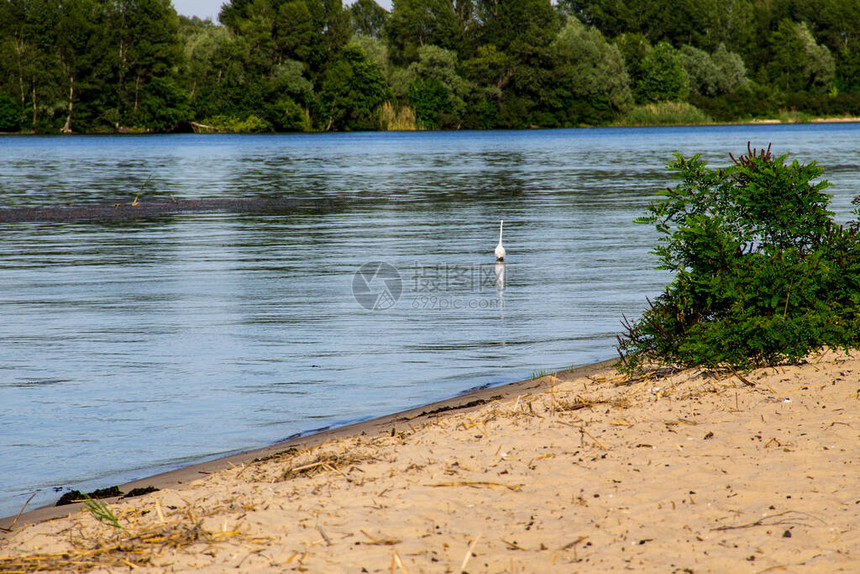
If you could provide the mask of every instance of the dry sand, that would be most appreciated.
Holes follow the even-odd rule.
[[[485,392],[482,405],[425,413],[413,411],[302,442],[257,462],[250,461],[146,496],[106,503],[122,528],[97,521],[89,510],[77,509],[63,518],[29,524],[25,516],[0,542],[0,571],[33,569],[157,572],[475,572],[860,572],[860,419],[860,357],[828,353],[800,366],[757,370],[742,377],[690,371],[626,382],[605,364]],[[448,403],[448,407],[475,401],[472,395]]]

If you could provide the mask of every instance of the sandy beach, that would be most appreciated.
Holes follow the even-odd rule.
[[[478,393],[236,457],[133,483],[159,487],[158,492],[124,500],[109,499],[101,510],[74,506],[23,514],[0,541],[0,571],[189,572],[508,572],[860,572],[860,356],[829,352],[798,366],[761,369],[745,374],[692,371],[658,373],[630,382],[604,363]]]

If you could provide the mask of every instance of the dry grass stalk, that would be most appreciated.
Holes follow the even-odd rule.
[[[608,377],[590,376],[586,377],[591,381],[598,384],[602,384],[607,383],[611,384],[615,386],[627,385],[631,382],[631,378],[626,374],[620,374],[613,377]]]
[[[738,372],[732,365],[728,365],[728,367],[734,376],[738,378],[744,384],[751,387],[756,387],[755,383],[751,382],[740,374]]]
[[[588,536],[579,536],[578,538],[560,548],[563,550],[568,550],[575,547],[586,540],[587,540]]]
[[[510,541],[503,539],[500,540],[505,544],[507,549],[510,550],[516,550],[527,551],[527,549],[521,546],[517,543],[514,541]]]
[[[594,443],[597,446],[602,450],[607,450],[607,448],[597,439],[583,427],[579,427],[580,432],[583,438],[582,442],[584,443],[584,437],[586,436],[590,438]]]
[[[39,492],[33,492],[27,500],[23,505],[8,528],[0,528],[0,530],[7,532],[11,532],[28,505],[32,500]]]
[[[404,574],[409,574],[408,570],[403,563],[397,552],[394,552],[392,558],[391,573],[394,574],[395,570],[395,567],[399,567]]]
[[[759,526],[775,526],[799,524],[805,526],[808,524],[803,520],[811,515],[789,510],[764,517],[752,522],[736,525],[724,525],[710,529],[713,531],[722,531],[751,528]],[[826,524],[824,521],[816,517],[811,517],[820,522]],[[785,518],[791,516],[799,516],[795,519]]]
[[[370,542],[366,544],[377,545],[395,545],[401,543],[401,540],[397,539],[389,538],[378,538],[373,536],[367,532],[363,528],[359,531],[366,536],[370,541]]]
[[[332,541],[331,540],[321,525],[317,525],[316,528],[320,534],[327,546],[331,546],[332,545]]]
[[[448,487],[463,486],[477,488],[505,488],[517,492],[522,490],[522,485],[511,485],[500,483],[485,481],[458,481],[456,482],[448,482],[436,483],[427,485],[433,487]]]
[[[484,532],[481,532],[470,544],[468,548],[465,556],[460,568],[459,572],[464,572],[473,553],[475,547],[482,536]]]
[[[600,404],[604,404],[608,401],[598,399],[592,400],[586,399],[579,395],[570,400],[561,399],[558,403],[557,411],[566,412],[579,410],[593,407]]]
[[[341,475],[348,480],[351,480],[343,473],[341,469],[346,468],[352,469],[356,464],[374,461],[375,459],[371,454],[364,454],[347,451],[348,452],[335,453],[329,452],[321,453],[314,461],[294,467],[293,466],[283,469],[279,480],[289,480],[301,476],[313,476],[327,471],[336,473]]]
[[[129,526],[108,539],[99,536],[86,536],[82,534],[69,540],[74,549],[56,553],[35,553],[0,558],[0,571],[30,573],[34,572],[59,571],[87,572],[97,568],[116,569],[135,568],[151,564],[153,559],[166,549],[176,549],[190,546],[199,542],[212,543],[234,538],[257,543],[267,539],[256,537],[244,537],[239,531],[211,532],[202,527],[202,520],[187,521],[181,518],[176,522],[141,527]]]

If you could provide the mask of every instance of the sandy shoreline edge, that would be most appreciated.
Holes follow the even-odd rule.
[[[827,352],[812,355],[799,365],[757,369],[747,373],[708,370],[656,371],[634,380],[618,374],[610,361],[500,386],[128,484],[142,486],[159,479],[164,489],[144,496],[109,502],[105,513],[64,508],[62,517],[17,526],[0,539],[0,571],[43,572],[249,572],[488,573],[653,572],[686,574],[787,572],[855,574],[860,569],[860,353]]]
[[[307,433],[295,438],[288,438],[268,446],[241,452],[116,485],[123,492],[152,487],[159,489],[176,488],[207,475],[246,464],[255,460],[270,457],[292,448],[307,449],[330,440],[365,434],[373,434],[396,428],[398,422],[403,423],[442,412],[465,411],[477,409],[491,400],[505,400],[526,392],[533,392],[549,385],[549,377],[530,379],[466,391],[456,396],[413,408],[355,423]],[[49,505],[27,510],[18,517],[13,515],[0,518],[0,541],[5,531],[14,522],[17,527],[74,514],[83,507],[83,502],[61,506]],[[576,376],[588,376],[605,370],[616,363],[617,358],[572,368],[566,372]],[[106,502],[115,502],[118,498],[106,498]]]

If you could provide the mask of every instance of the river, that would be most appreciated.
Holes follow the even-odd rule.
[[[131,220],[0,224],[0,514],[14,514],[34,491],[32,507],[53,502],[65,489],[93,490],[232,452],[264,446],[298,433],[353,422],[456,395],[471,388],[528,378],[537,373],[613,358],[622,315],[635,318],[670,278],[654,268],[654,230],[632,223],[659,190],[672,183],[665,166],[675,152],[701,153],[710,164],[722,167],[751,144],[825,166],[839,221],[848,220],[851,199],[860,194],[860,124],[828,124],[494,132],[25,137],[0,137],[0,208],[152,202],[200,198],[294,198],[300,201],[288,209],[256,212],[210,211]],[[493,255],[504,218],[505,269],[495,267]]]

